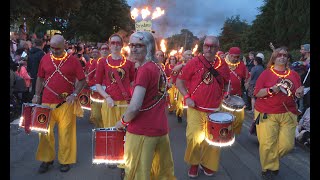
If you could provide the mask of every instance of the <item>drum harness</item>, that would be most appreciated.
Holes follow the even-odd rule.
[[[200,71],[204,69],[204,67],[208,69],[209,73],[210,74],[205,74],[207,75],[203,78],[205,79],[209,77],[209,75],[213,75],[216,79],[219,85],[221,85],[221,83],[219,79],[217,78],[220,74],[215,69],[214,67],[213,69],[213,65],[212,67],[210,63],[210,67],[207,67],[202,60],[198,57],[197,57],[200,62],[205,66],[203,67],[197,71],[196,72],[195,74],[200,72]],[[197,91],[201,84],[203,84],[204,81],[202,79],[196,87],[191,94],[191,96]],[[218,108],[206,108],[198,106],[197,106],[198,108],[206,110],[212,110],[216,111],[220,109]]]
[[[67,101],[64,99],[68,96],[64,94],[63,93],[59,95],[60,94],[58,94],[48,86],[48,84],[50,80],[57,71],[68,83],[70,83],[73,87],[74,85],[74,83],[67,79],[60,70],[60,69],[69,58],[71,56],[69,55],[65,60],[61,60],[61,61],[58,66],[56,65],[51,57],[50,58],[55,68],[55,70],[46,80],[43,84],[44,88],[46,88],[51,92],[56,95],[59,99],[63,99],[63,101],[56,106],[56,108],[60,107],[60,106]]]

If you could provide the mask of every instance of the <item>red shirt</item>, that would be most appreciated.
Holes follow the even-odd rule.
[[[89,59],[91,60],[87,62],[86,66],[87,70],[88,82],[88,86],[94,86],[96,83],[95,78],[95,74],[97,73],[95,73],[97,65],[97,61],[99,60],[91,59]]]
[[[148,110],[144,111],[140,111],[136,117],[131,121],[127,129],[131,133],[140,135],[151,136],[160,136],[164,135],[168,133],[168,122],[167,117],[165,113],[166,103],[165,97],[161,101],[152,108]],[[141,109],[147,108],[155,104],[158,100],[165,92],[165,85],[163,82],[164,75],[161,80],[159,66],[158,68],[155,62],[149,62],[139,67],[137,70],[134,82],[134,87],[138,86],[142,86],[146,89],[146,93],[144,97]]]
[[[121,89],[116,81],[116,79],[114,76],[114,72],[112,71],[118,71],[120,77],[126,93],[131,97],[131,88],[130,84],[133,80],[134,78],[135,68],[134,63],[128,60],[113,60],[111,56],[108,57],[108,62],[107,64],[106,58],[102,58],[99,62],[97,66],[96,73],[96,84],[104,85],[105,84],[106,85],[106,89],[105,91],[111,96],[113,100],[117,101],[121,101],[126,100],[122,94],[122,93]],[[121,66],[119,65],[123,64],[123,66],[116,69],[109,66]]]
[[[69,81],[75,83],[76,79],[83,80],[85,77],[81,64],[77,58],[70,56],[63,61],[61,60],[57,60],[51,61],[50,53],[46,53],[48,54],[44,55],[40,62],[37,76],[44,79],[45,81],[53,74],[49,81],[47,85],[51,89],[56,93],[60,95],[60,94],[65,93],[72,94],[74,90],[74,85],[68,82]],[[45,87],[44,86],[42,98],[42,103],[59,103],[64,100],[59,99],[56,95]],[[60,63],[63,63],[60,69],[61,73],[66,77],[64,78],[59,72],[55,72],[56,69],[52,62],[58,67]]]
[[[300,76],[295,71],[291,71],[290,74],[284,79],[287,79],[293,83],[292,87],[289,89],[292,91],[292,95],[290,96],[289,97],[280,91],[280,92],[271,96],[268,95],[264,97],[256,99],[255,108],[257,110],[260,112],[274,114],[284,113],[287,112],[287,111],[283,103],[285,104],[289,111],[295,114],[298,114],[297,107],[294,98],[296,89],[300,87],[301,85]],[[255,96],[262,88],[269,88],[278,83],[279,80],[281,80],[278,76],[273,73],[270,69],[266,69],[261,73],[256,82],[254,93]],[[283,75],[284,73],[279,71],[273,70],[277,73]]]
[[[90,58],[90,59],[87,63],[86,61],[85,69],[85,73],[88,74],[89,73],[89,69],[92,64],[92,61],[95,59]]]
[[[165,66],[165,73],[168,79],[172,78],[171,77],[172,69],[173,69],[175,65],[167,64]]]
[[[187,89],[189,94],[191,95],[191,99],[194,100],[196,106],[195,109],[205,112],[210,112],[212,111],[202,109],[197,107],[208,108],[218,108],[222,100],[223,96],[223,92],[224,84],[229,81],[230,76],[230,72],[227,63],[222,59],[216,58],[214,62],[210,63],[210,65],[216,69],[220,75],[215,78],[211,74],[207,78],[203,78],[209,74],[209,70],[205,66],[209,67],[209,62],[205,58],[205,57],[201,55],[196,57],[195,57],[189,61],[183,68],[180,72],[178,78],[184,80],[188,85]],[[205,65],[202,63],[204,61]],[[200,58],[202,61],[201,63]]]
[[[247,77],[248,79],[248,72],[247,68],[243,62],[241,60],[240,63],[236,68],[236,69],[232,71],[230,68],[230,74],[231,86],[232,88],[230,92],[231,95],[237,95],[241,96],[242,94],[241,82],[242,78],[244,81]]]

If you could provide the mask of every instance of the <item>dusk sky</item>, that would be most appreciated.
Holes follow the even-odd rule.
[[[246,20],[250,25],[259,13],[260,13],[258,8],[264,5],[263,0],[127,0],[128,5],[131,6],[131,10],[134,8],[142,9],[148,6],[151,13],[157,6],[165,10],[165,14],[156,19],[152,20],[152,29],[156,31],[155,35],[159,37],[169,37],[175,34],[179,34],[181,29],[189,29],[195,36],[202,37],[205,35],[213,35],[217,36],[221,34],[221,29],[226,19],[240,14],[240,20]],[[137,22],[142,20],[141,15],[136,18],[136,22]],[[150,20],[148,17],[144,20]]]

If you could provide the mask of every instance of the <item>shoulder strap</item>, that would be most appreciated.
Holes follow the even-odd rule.
[[[119,87],[122,92],[122,94],[125,99],[125,100],[129,101],[130,100],[130,96],[129,95],[125,89],[123,85],[120,77],[117,70],[114,68],[112,68],[112,73],[113,71],[114,76]]]

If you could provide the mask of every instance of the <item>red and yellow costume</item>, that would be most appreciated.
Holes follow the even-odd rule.
[[[73,93],[76,79],[83,80],[85,77],[81,64],[75,57],[69,55],[64,58],[55,58],[49,53],[44,55],[39,65],[38,77],[43,78],[45,81],[42,98],[42,105],[47,105],[54,109],[52,110],[49,125],[49,130],[48,134],[39,134],[40,139],[36,155],[36,159],[40,161],[47,162],[53,161],[55,158],[55,144],[54,127],[57,122],[58,128],[59,145],[58,154],[58,159],[61,164],[69,164],[76,163],[76,122],[76,116],[82,116],[83,112],[77,99],[73,104],[63,103],[60,107],[55,109],[56,105],[64,101],[56,95],[69,95]]]
[[[172,82],[172,87],[167,90],[168,94],[168,108],[169,106],[168,110],[171,112],[175,111],[176,109],[176,97],[178,90],[174,84]],[[165,66],[165,73],[167,77],[169,83],[171,81],[172,75],[172,69],[173,69],[175,65],[172,65],[168,63]]]
[[[147,62],[147,63],[139,67],[137,71],[134,83],[134,87],[141,86],[146,89],[146,93],[140,111],[136,117],[131,120],[126,133],[125,156],[125,180],[156,179],[175,180],[174,171],[174,167],[169,138],[168,134],[169,130],[167,117],[165,113],[166,106],[165,93],[166,90],[165,75],[159,70],[160,66],[153,62]]]
[[[189,107],[187,111],[187,128],[186,130],[187,146],[184,159],[189,165],[197,165],[201,164],[207,168],[214,171],[218,170],[220,154],[220,148],[209,145],[205,140],[205,135],[208,118],[208,113],[211,113],[218,109],[222,100],[224,84],[228,81],[230,76],[229,69],[225,61],[216,56],[215,61],[210,63],[210,64],[220,75],[216,77],[210,74],[209,69],[209,63],[203,55],[192,58],[181,71],[178,78],[184,80],[188,85],[188,93],[195,104],[194,108]]]
[[[124,57],[120,60],[113,60],[111,54],[107,58],[103,58],[99,61],[96,72],[96,84],[105,85],[106,87],[106,93],[110,95],[113,100],[115,105],[124,105],[128,104],[128,100],[124,97],[123,93],[126,93],[126,97],[131,98],[131,88],[130,84],[133,80],[135,71],[134,63],[128,60]],[[121,119],[122,114],[125,112],[126,108],[113,107],[112,108],[108,107],[107,103],[102,103],[102,119],[104,127],[113,127],[119,119]],[[117,82],[115,76],[114,72],[118,73],[125,90],[125,92],[122,91]]]
[[[294,147],[295,129],[297,125],[297,116],[298,112],[294,97],[295,92],[301,85],[300,76],[294,71],[277,71],[272,67],[263,71],[257,80],[254,92],[255,96],[262,88],[269,88],[280,82],[285,82],[293,94],[289,96],[282,92],[275,93],[256,99],[254,118],[260,122],[256,125],[259,144],[260,162],[262,167],[262,171],[270,170],[274,171],[279,169],[279,159],[285,155]]]
[[[242,97],[242,89],[241,85],[242,85],[241,81],[246,81],[249,77],[249,73],[247,68],[243,61],[238,61],[235,63],[231,63],[228,59],[228,55],[225,59],[225,60],[229,67],[230,71],[230,80],[231,88],[229,94],[232,95],[236,95],[240,97]],[[240,134],[241,132],[242,126],[244,119],[245,115],[245,111],[243,107],[240,111],[232,111],[222,108],[222,111],[231,112],[235,117],[235,119],[232,124],[235,134]]]

